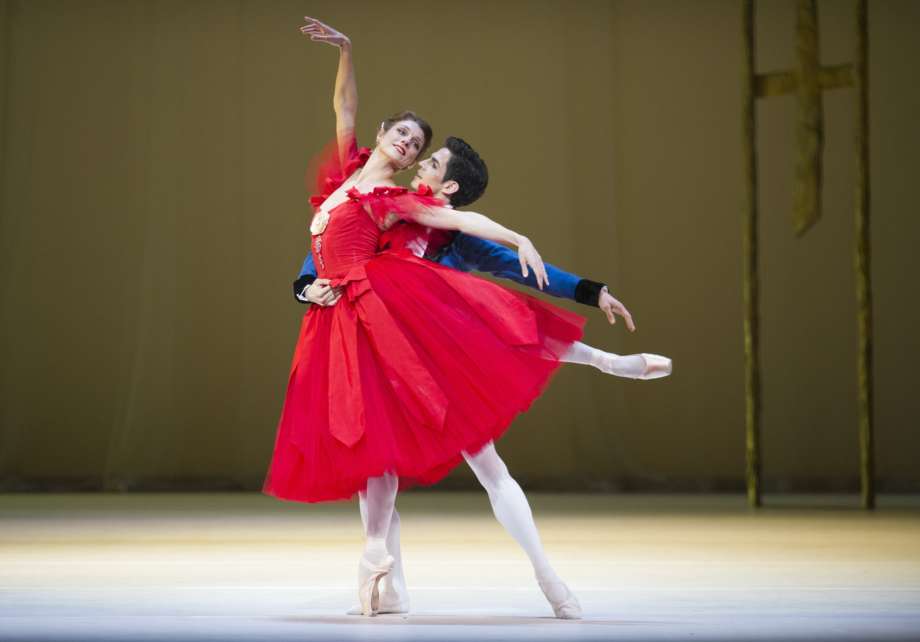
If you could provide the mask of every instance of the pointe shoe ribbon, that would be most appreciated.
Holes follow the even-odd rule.
[[[379,603],[379,607],[375,614],[381,615],[386,614],[407,614],[409,611],[409,603],[408,599],[403,600],[399,595],[385,587],[380,592]],[[363,615],[362,606],[359,604],[354,606],[345,613],[348,615]]]
[[[389,574],[382,579],[379,585],[379,607],[376,614],[407,614],[410,609],[410,602],[407,590],[400,590],[394,587]],[[360,604],[356,604],[345,613],[349,615],[362,615],[362,609]]]
[[[362,556],[359,563],[359,601],[362,615],[373,616],[379,612],[380,604],[379,582],[390,570],[394,562],[393,555],[388,555],[378,564]]]
[[[560,580],[543,580],[538,577],[538,584],[552,607],[555,617],[562,619],[581,619],[582,613],[580,603],[565,583]]]

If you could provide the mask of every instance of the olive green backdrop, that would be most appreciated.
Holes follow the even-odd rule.
[[[530,236],[547,260],[605,283],[635,314],[638,332],[608,326],[601,312],[570,304],[588,315],[587,342],[619,352],[654,351],[674,358],[674,376],[650,383],[611,378],[585,367],[565,366],[547,392],[498,444],[513,472],[530,488],[733,489],[743,488],[743,366],[741,312],[741,50],[739,1],[332,2],[4,0],[0,9],[0,488],[259,488],[268,463],[302,308],[289,290],[307,248],[309,212],[303,182],[305,163],[334,133],[331,97],[337,58],[334,48],[307,40],[296,31],[306,13],[325,20],[353,37],[360,97],[359,136],[367,144],[383,116],[410,107],[432,120],[437,138],[458,133],[479,149],[491,168],[492,185],[475,208]],[[763,282],[764,472],[766,489],[857,489],[855,288],[853,271],[854,109],[850,91],[825,94],[826,132],[824,218],[804,239],[795,240],[791,224],[795,105],[792,97],[759,104]],[[875,289],[877,464],[880,490],[919,489],[916,375],[920,305],[916,297],[920,87],[915,81],[920,51],[920,2],[872,0],[870,6],[873,285]],[[793,66],[794,3],[780,0],[759,3],[757,35],[760,71]],[[849,62],[854,45],[852,1],[819,2],[823,63]],[[445,485],[466,486],[473,477],[459,469]]]

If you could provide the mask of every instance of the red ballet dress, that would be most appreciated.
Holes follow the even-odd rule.
[[[367,193],[349,189],[348,199],[331,210],[324,230],[312,237],[312,250],[319,277],[329,278],[344,294],[334,306],[311,305],[304,315],[294,353],[272,457],[262,491],[283,500],[311,502],[347,499],[366,487],[367,479],[389,472],[399,476],[399,488],[437,482],[462,460],[462,452],[474,453],[503,434],[515,416],[527,409],[548,383],[567,347],[582,337],[583,317],[538,299],[418,257],[406,250],[376,253],[382,231],[397,217],[412,221],[413,212],[428,204],[443,204],[426,188],[414,192],[404,188],[378,187]],[[344,168],[333,155],[318,167],[320,194],[311,200],[317,207],[368,159],[369,149],[358,150],[353,141]]]

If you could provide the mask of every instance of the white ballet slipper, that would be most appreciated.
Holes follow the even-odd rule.
[[[385,581],[381,583],[379,593],[379,602],[377,614],[405,614],[409,612],[409,598],[407,594],[402,594],[391,587]],[[363,615],[362,609],[359,603],[347,611],[347,615]]]
[[[617,355],[609,352],[598,367],[605,373],[627,378],[644,380],[655,379],[667,376],[672,373],[672,359],[656,354],[644,353],[629,355]]]
[[[637,378],[646,380],[651,379],[655,379],[667,376],[672,373],[672,359],[656,354],[641,353],[641,357],[646,361],[646,367],[643,373]]]
[[[376,563],[362,555],[359,564],[358,582],[360,587],[358,593],[361,615],[372,616],[379,612],[380,602],[379,582],[390,570],[394,562],[393,555],[387,555],[381,562]]]
[[[549,602],[556,618],[565,619],[582,619],[582,612],[580,604],[577,598],[563,581],[558,579],[546,580],[537,577],[538,583],[545,596]]]

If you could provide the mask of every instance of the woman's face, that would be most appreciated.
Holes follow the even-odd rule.
[[[396,123],[388,130],[379,133],[377,139],[378,149],[391,160],[393,164],[402,169],[406,168],[414,163],[424,143],[424,134],[420,126],[412,120],[403,120]]]

